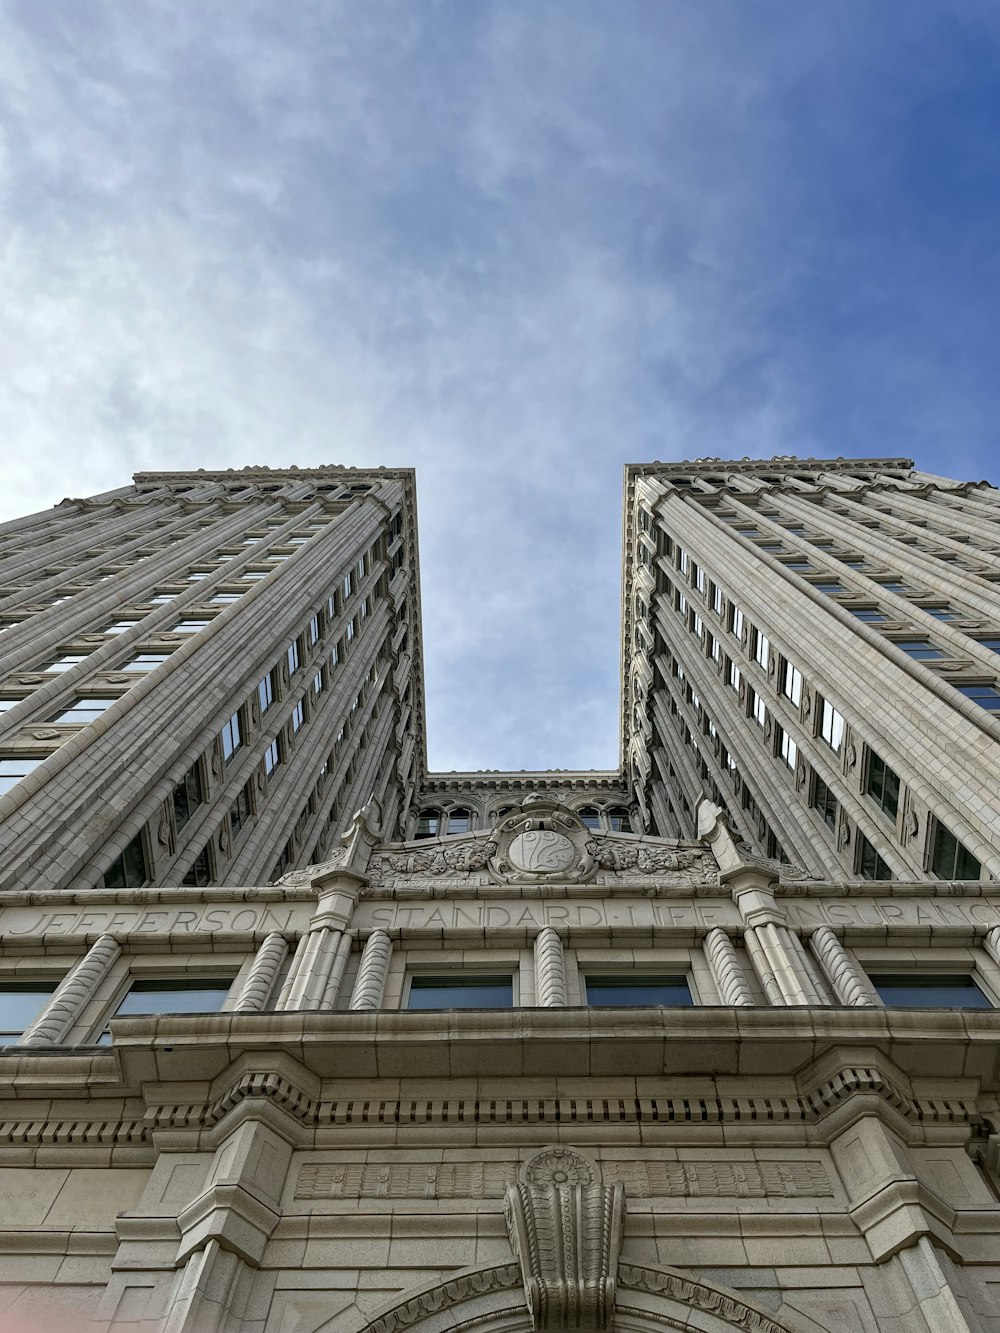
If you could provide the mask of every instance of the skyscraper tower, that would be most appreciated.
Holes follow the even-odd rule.
[[[1000,511],[993,487],[929,477],[899,458],[639,464],[625,472],[621,764],[611,771],[426,771],[414,477],[408,470],[334,468],[138,474],[133,485],[0,528],[0,1329],[111,1333],[623,1333],[994,1333],[1000,1284],[1000,687]]]
[[[649,825],[664,836],[692,836],[695,804],[703,792],[724,807],[743,839],[760,853],[792,861],[815,875],[873,879],[995,879],[1000,873],[1000,686],[1000,501],[987,483],[960,483],[916,471],[908,459],[842,459],[640,464],[626,471],[622,736],[628,772]]]
[[[264,882],[324,857],[357,809],[372,795],[382,804],[388,828],[402,827],[425,762],[414,480],[411,470],[334,468],[138,474],[130,487],[63,504],[0,529],[0,640],[4,670],[0,714],[0,888],[74,888]]]

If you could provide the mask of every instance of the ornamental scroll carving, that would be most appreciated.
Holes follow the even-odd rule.
[[[580,1154],[556,1147],[535,1155],[523,1168],[521,1182],[507,1188],[504,1207],[509,1237],[520,1266],[527,1304],[534,1329],[611,1329],[624,1215],[624,1187],[619,1183],[609,1187],[595,1182],[595,1168]]]

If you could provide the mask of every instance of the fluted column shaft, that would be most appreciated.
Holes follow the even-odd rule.
[[[815,929],[810,937],[810,947],[840,1002],[845,1005],[856,1006],[875,1006],[877,1003],[866,986],[862,974],[830,927],[822,926]]]
[[[734,1006],[753,1006],[754,999],[735,948],[728,934],[720,928],[714,928],[705,936],[704,949],[715,984],[724,1003]]]
[[[88,952],[64,978],[43,1010],[23,1035],[18,1044],[32,1046],[57,1044],[64,1039],[97,989],[121,954],[121,946],[112,934],[103,934],[95,941]]]
[[[264,1009],[271,994],[275,980],[288,953],[288,942],[280,932],[273,932],[266,937],[258,950],[234,1008],[238,1012],[258,1012]]]
[[[752,964],[771,1003],[779,1005],[802,1006],[826,1003],[806,970],[801,943],[797,936],[785,926],[774,922],[745,928],[745,945]]]
[[[370,934],[364,947],[350,1004],[350,1010],[375,1010],[381,1007],[385,989],[392,950],[392,939],[385,930],[377,929]]]
[[[558,932],[553,927],[545,927],[535,936],[534,947],[535,981],[536,1004],[543,1007],[565,1007],[568,1002],[563,944]]]

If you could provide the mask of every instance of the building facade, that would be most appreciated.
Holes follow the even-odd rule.
[[[412,472],[336,469],[139,475],[132,486],[0,529],[3,715],[0,724],[0,1329],[188,1333],[524,1333],[531,1329],[793,1333],[998,1333],[1000,1329],[1000,799],[997,782],[1000,527],[994,489],[924,476],[904,460],[783,460],[630,466],[625,476],[621,768],[610,772],[427,773],[424,746],[417,538]]]

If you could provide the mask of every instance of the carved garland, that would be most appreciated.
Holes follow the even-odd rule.
[[[792,1333],[788,1325],[749,1305],[741,1299],[674,1272],[621,1263],[617,1269],[622,1292],[632,1291],[663,1297],[714,1315],[747,1333]],[[518,1264],[506,1264],[458,1276],[415,1296],[377,1317],[367,1325],[365,1333],[399,1333],[450,1307],[458,1307],[481,1296],[517,1288],[522,1280]],[[506,1305],[487,1316],[480,1315],[448,1325],[449,1333],[460,1333],[465,1329],[528,1314],[522,1301],[515,1305]],[[667,1313],[650,1312],[623,1303],[618,1306],[618,1315],[643,1323],[678,1328],[689,1326],[680,1324]]]

